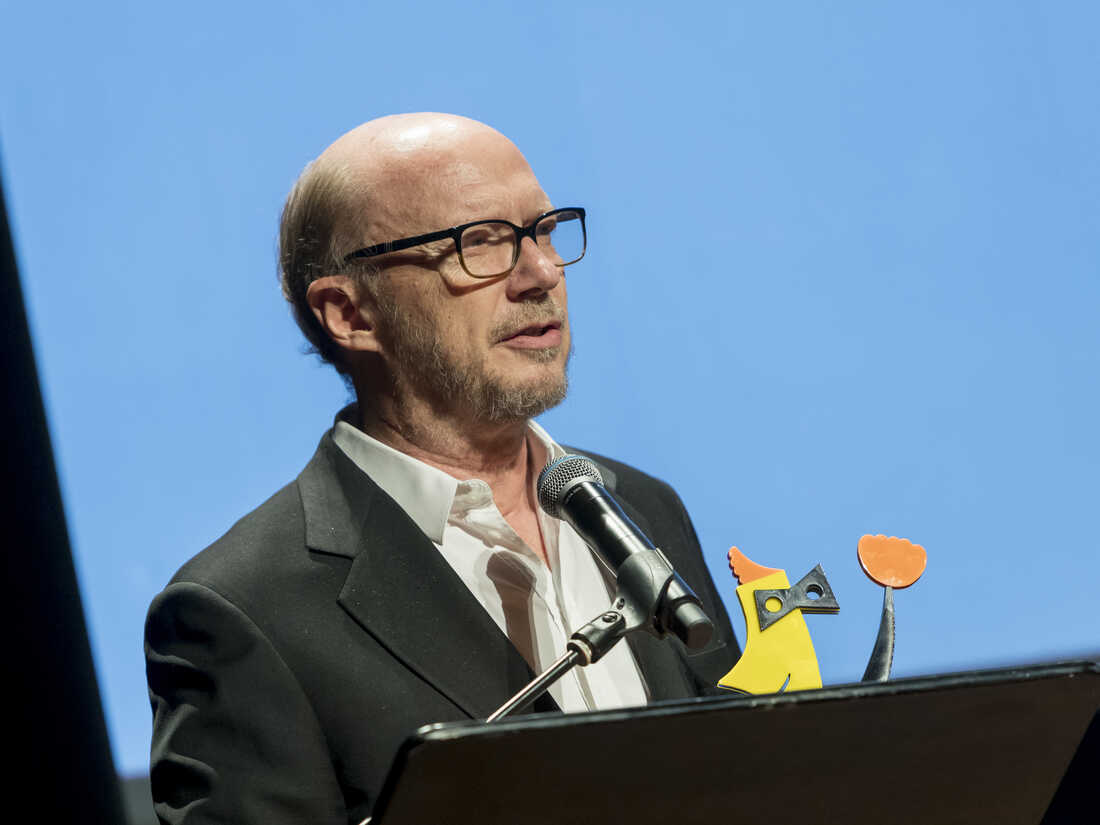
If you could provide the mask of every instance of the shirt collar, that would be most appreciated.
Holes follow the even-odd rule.
[[[461,484],[465,490],[470,482],[462,482],[443,471],[405,454],[364,433],[350,422],[354,420],[353,407],[340,412],[334,427],[333,440],[342,451],[407,513],[428,538],[438,544],[442,544],[444,531]],[[537,422],[529,421],[529,435],[538,441],[547,451],[547,460],[553,460],[566,453]]]

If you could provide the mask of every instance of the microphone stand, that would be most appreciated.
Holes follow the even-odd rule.
[[[610,608],[572,634],[565,654],[486,719],[491,723],[529,705],[576,665],[586,666],[599,660],[628,632],[644,629],[662,640],[671,632],[681,639],[688,648],[697,649],[705,645],[713,633],[713,626],[703,611],[697,597],[676,573],[659,548],[653,547],[630,555],[616,570],[617,591]]]
[[[617,610],[612,609],[604,612],[574,633],[567,645],[567,651],[547,669],[487,718],[486,722],[491,723],[526,707],[546,692],[550,687],[575,666],[586,666],[602,658],[627,632],[627,624],[625,616]],[[625,602],[619,597],[614,604],[621,607]]]

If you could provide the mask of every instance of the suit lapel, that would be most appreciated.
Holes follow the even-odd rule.
[[[348,459],[327,434],[298,481],[305,511],[307,544],[314,550],[349,557],[353,562],[338,598],[340,605],[369,633],[404,664],[473,718],[484,718],[533,678],[530,668],[434,546],[407,514]],[[547,696],[536,707],[537,711],[558,708]]]

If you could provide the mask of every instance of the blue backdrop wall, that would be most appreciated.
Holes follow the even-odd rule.
[[[623,458],[675,484],[688,506],[737,626],[741,620],[724,556],[730,544],[797,577],[821,561],[843,608],[839,616],[810,619],[826,683],[858,680],[875,637],[881,591],[859,572],[854,546],[862,533],[903,534],[929,549],[926,577],[898,597],[897,675],[1085,655],[1099,650],[1097,518],[1100,210],[1099,7],[1087,2],[770,3],[404,3],[57,3],[3,3],[0,116],[4,176],[90,628],[118,765],[127,774],[145,770],[150,722],[140,649],[145,606],[179,565],[298,472],[346,396],[340,381],[306,355],[275,284],[275,225],[283,197],[302,166],[345,129],[387,112],[443,109],[485,120],[516,140],[556,202],[585,204],[590,214],[590,255],[568,274],[576,343],[570,399],[543,419],[556,438]]]

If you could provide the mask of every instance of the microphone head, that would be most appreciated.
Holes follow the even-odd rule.
[[[541,472],[537,484],[538,496],[540,505],[547,514],[555,518],[561,518],[560,507],[570,489],[580,482],[592,482],[603,486],[602,476],[594,463],[585,457],[573,454],[567,454],[547,463]]]

